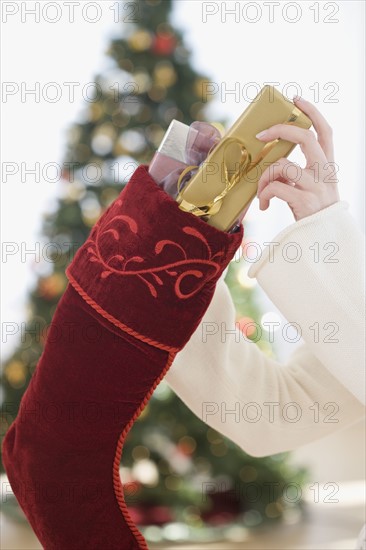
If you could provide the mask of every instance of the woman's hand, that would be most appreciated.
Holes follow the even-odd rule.
[[[268,167],[261,176],[258,183],[257,197],[259,198],[261,210],[266,210],[272,197],[277,197],[287,202],[292,211],[296,221],[315,213],[340,200],[339,195],[336,175],[337,167],[334,161],[332,130],[328,123],[314,105],[301,98],[294,98],[294,103],[310,118],[317,133],[317,137],[311,130],[285,124],[277,124],[255,136],[262,141],[268,142],[274,139],[279,138],[299,144],[307,162],[304,169],[286,158],[282,158]]]

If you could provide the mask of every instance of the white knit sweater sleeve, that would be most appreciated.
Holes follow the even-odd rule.
[[[284,365],[264,354],[255,343],[246,340],[235,324],[235,308],[227,285],[222,276],[217,284],[214,296],[200,324],[185,347],[179,352],[165,378],[168,384],[195,414],[213,428],[232,440],[246,452],[254,456],[264,456],[293,449],[338,430],[363,417],[365,410],[360,401],[361,393],[354,390],[362,383],[363,369],[361,348],[356,346],[355,357],[349,351],[349,341],[323,344],[325,351],[319,354],[317,346],[312,343],[313,332],[304,330],[303,337],[306,343],[297,348]],[[363,321],[360,317],[360,283],[350,283],[349,298],[355,301],[349,304],[344,295],[344,271],[351,272],[353,265],[357,281],[361,267],[359,254],[355,256],[354,243],[359,244],[358,237],[350,219],[344,216],[344,203],[327,209],[309,219],[308,233],[303,234],[304,223],[298,222],[280,234],[281,242],[296,241],[305,249],[312,245],[310,230],[320,243],[324,243],[324,236],[318,234],[319,223],[323,232],[329,222],[337,227],[336,235],[341,250],[352,240],[347,254],[338,256],[343,267],[338,271],[334,271],[334,264],[305,262],[305,253],[297,264],[280,262],[281,267],[269,257],[251,268],[251,274],[255,275],[272,300],[288,318],[293,319],[296,311],[296,322],[302,325],[308,323],[312,311],[326,315],[323,310],[327,310],[334,319],[352,319],[352,329],[356,337],[361,337]],[[334,278],[338,278],[342,298],[330,293],[326,272],[330,265],[331,286],[338,287]],[[348,364],[339,364],[351,355],[353,360]],[[288,298],[286,294],[289,286],[293,286]],[[344,238],[338,240],[343,226]],[[338,352],[332,350],[330,345],[337,346]],[[295,274],[293,270],[294,264],[299,267]],[[325,324],[324,317],[320,317],[319,322]],[[304,272],[309,269],[313,275]],[[327,223],[324,216],[329,216]]]
[[[249,277],[256,277],[261,286],[288,321],[295,322],[300,326],[301,334],[312,352],[333,375],[362,403],[366,404],[365,381],[365,238],[348,210],[348,203],[340,201],[312,215],[290,225],[274,239],[271,256],[269,247],[257,263],[252,265],[249,271]]]

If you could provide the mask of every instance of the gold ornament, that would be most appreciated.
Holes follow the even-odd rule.
[[[193,103],[190,108],[190,113],[191,117],[195,120],[202,121],[205,119],[203,112],[204,108],[205,108],[205,104],[200,101]]]
[[[101,103],[99,102],[93,102],[95,103],[91,103],[89,110],[89,120],[94,121],[96,121],[100,119],[104,113],[103,107]]]
[[[133,78],[136,83],[137,87],[137,92],[140,94],[145,93],[151,86],[151,79],[148,73],[144,71],[140,70],[132,74]]]
[[[65,184],[64,189],[64,195],[65,193],[64,200],[66,202],[73,202],[81,200],[85,195],[86,191],[84,185],[77,181],[72,182],[74,183],[69,183]]]
[[[67,284],[67,279],[63,274],[55,273],[50,276],[39,281],[39,294],[47,299],[55,297],[61,295],[65,289]]]
[[[152,88],[148,91],[148,95],[151,100],[155,102],[160,102],[164,100],[166,96],[167,91],[165,87],[155,85],[151,87]]]
[[[150,142],[152,142],[155,146],[157,149],[161,142],[165,133],[165,129],[163,129],[159,124],[153,123],[155,124],[151,124],[146,128],[145,133]]]
[[[249,466],[243,466],[239,472],[239,475],[241,479],[245,482],[251,482],[256,480],[258,476],[258,472],[256,468],[248,465]]]
[[[153,75],[155,84],[159,86],[165,87],[169,87],[175,84],[177,80],[177,75],[173,66],[169,61],[163,61],[158,63],[157,63],[154,69]]]
[[[25,364],[17,360],[12,360],[5,368],[4,373],[10,385],[15,388],[20,388],[25,384],[26,380],[26,374],[27,372]]]
[[[152,117],[152,113],[153,115],[151,108],[145,105],[144,105],[138,114],[137,113],[136,120],[137,122],[144,123],[148,122]]]
[[[152,37],[150,33],[144,30],[138,30],[131,35],[128,39],[127,42],[130,48],[135,51],[144,51],[150,48],[152,41]]]
[[[193,90],[195,94],[200,100],[201,101],[205,103],[212,100],[213,99],[212,88],[212,82],[206,79],[202,78],[199,78],[194,81],[193,86]]]
[[[119,193],[116,189],[110,188],[107,187],[102,190],[101,195],[101,201],[103,205],[107,207],[118,197]]]

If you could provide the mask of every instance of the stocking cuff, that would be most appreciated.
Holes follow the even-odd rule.
[[[66,274],[70,282],[88,304],[120,329],[154,346],[171,351],[179,351],[187,342],[202,318],[212,298],[217,281],[241,244],[243,237],[243,226],[235,233],[230,234],[217,229],[190,213],[181,210],[175,200],[159,187],[149,173],[147,165],[139,165],[118,197],[107,209],[93,227],[88,238],[77,251],[73,259],[66,269]]]

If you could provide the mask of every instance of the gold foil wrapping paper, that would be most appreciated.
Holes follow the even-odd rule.
[[[297,144],[278,138],[266,144],[255,137],[259,132],[279,123],[291,124],[307,129],[311,127],[312,122],[304,113],[272,86],[264,86],[256,97],[230,129],[226,133],[189,181],[184,189],[178,193],[177,200],[180,208],[200,217],[220,230],[227,231],[232,227],[244,209],[256,194],[258,181],[264,170],[271,164],[283,157],[287,157]],[[190,170],[198,167],[190,166],[182,173],[178,182],[178,191],[183,177]]]

